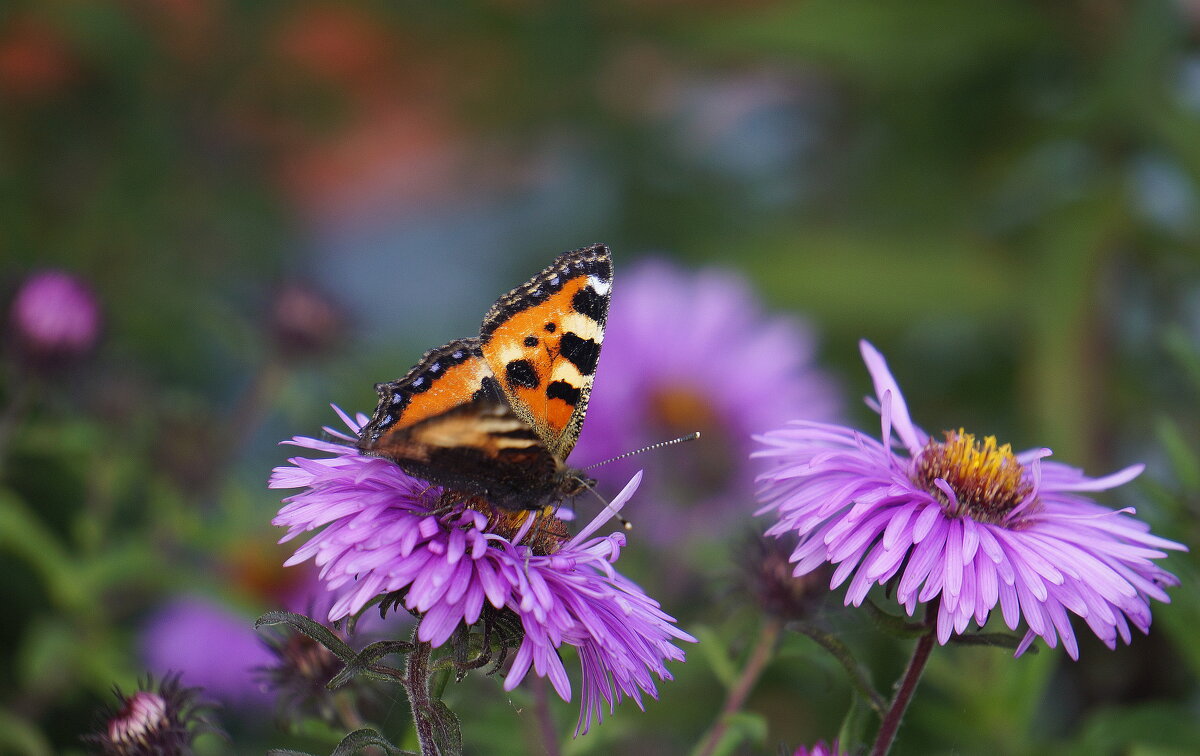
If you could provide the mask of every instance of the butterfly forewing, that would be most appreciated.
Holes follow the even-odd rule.
[[[611,254],[606,246],[598,244],[563,254],[530,281],[499,299],[484,319],[480,338],[482,351],[514,413],[531,425],[553,455],[564,460],[574,446],[582,426],[602,344],[609,303],[612,277]]]
[[[360,435],[359,448],[381,456],[393,456],[386,451],[393,436],[421,421],[447,412],[458,406],[484,396],[499,400],[500,394],[494,377],[480,350],[480,341],[475,338],[454,340],[442,347],[428,351],[404,377],[392,382],[377,384],[376,389],[380,397],[375,413]]]

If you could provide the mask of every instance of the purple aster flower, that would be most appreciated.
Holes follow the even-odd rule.
[[[688,502],[689,513],[699,504],[743,503],[753,489],[754,468],[745,462],[752,448],[752,435],[775,427],[780,416],[832,422],[839,418],[840,402],[834,383],[812,364],[816,342],[809,327],[797,318],[766,315],[746,280],[733,273],[713,268],[690,274],[664,261],[646,261],[634,267],[614,289],[601,362],[590,397],[588,417],[573,458],[597,461],[698,430],[703,435],[684,452],[661,452],[649,463],[658,465],[653,479],[688,493],[675,499]],[[602,467],[596,473],[620,481],[628,477],[631,462]],[[670,532],[678,535],[679,517],[656,504],[663,518],[670,518]],[[638,512],[639,526],[656,512],[646,509]],[[656,488],[656,500],[671,498]],[[725,506],[730,515],[745,510]],[[698,518],[711,530],[712,519]]]
[[[142,658],[151,671],[164,675],[171,670],[179,671],[191,682],[203,687],[209,695],[230,706],[270,706],[271,699],[260,682],[256,668],[272,663],[275,658],[254,630],[253,617],[244,616],[208,599],[197,597],[182,597],[169,602],[154,613],[145,625],[141,634]]]
[[[898,579],[895,595],[911,617],[917,604],[939,599],[936,622],[938,642],[945,644],[952,633],[963,633],[972,620],[981,628],[998,602],[1007,627],[1014,630],[1023,616],[1028,630],[1017,651],[1018,656],[1040,635],[1053,648],[1060,637],[1072,659],[1079,653],[1068,612],[1080,616],[1107,647],[1115,648],[1117,638],[1130,642],[1130,622],[1145,634],[1151,622],[1149,600],[1170,601],[1163,588],[1179,581],[1152,561],[1166,556],[1164,550],[1187,550],[1181,544],[1151,535],[1148,525],[1130,516],[1132,509],[1114,511],[1094,503],[1086,494],[1114,488],[1136,477],[1144,469],[1138,464],[1101,478],[1089,478],[1076,468],[1044,460],[1052,452],[1042,448],[1016,454],[990,436],[980,442],[963,430],[945,432],[945,441],[933,439],[912,423],[905,402],[881,354],[864,341],[860,348],[874,383],[882,424],[881,442],[840,426],[802,421],[757,437],[766,448],[755,453],[778,464],[760,477],[761,513],[775,512],[778,518],[767,534],[799,533],[801,540],[791,556],[798,577],[827,562],[837,565],[831,583],[834,588],[849,579],[845,602],[860,606],[872,584]]]
[[[376,596],[404,590],[403,605],[422,616],[417,638],[436,647],[444,645],[459,626],[478,623],[486,605],[516,614],[523,628],[523,637],[503,686],[511,691],[532,668],[537,675],[548,678],[562,699],[571,699],[571,686],[557,650],[563,643],[577,647],[582,667],[582,708],[576,732],[586,732],[594,716],[599,722],[604,702],[612,709],[626,695],[641,705],[641,694],[658,695],[653,678],[671,679],[664,661],[685,658],[672,641],[694,641],[639,588],[612,568],[625,542],[624,532],[592,537],[632,495],[640,479],[640,473],[605,510],[575,536],[567,538],[564,522],[552,514],[494,510],[481,500],[454,496],[411,477],[389,460],[359,454],[348,435],[324,429],[347,444],[297,437],[286,443],[330,454],[320,459],[297,457],[272,472],[270,487],[306,489],[288,498],[273,523],[289,529],[282,542],[320,528],[288,561],[289,566],[313,558],[335,600],[327,617],[332,621],[355,614]],[[355,421],[338,411],[353,435],[368,419],[361,414]]]
[[[36,367],[49,367],[85,354],[95,345],[100,331],[100,309],[94,294],[80,279],[62,271],[48,270],[31,275],[21,285],[12,304],[10,316],[12,332],[25,357]]]

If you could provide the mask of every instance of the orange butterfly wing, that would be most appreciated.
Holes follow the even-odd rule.
[[[482,353],[514,413],[530,425],[554,456],[564,460],[575,445],[582,426],[602,344],[609,305],[612,276],[611,252],[605,245],[599,244],[565,253],[527,283],[500,298],[484,318],[480,339]]]

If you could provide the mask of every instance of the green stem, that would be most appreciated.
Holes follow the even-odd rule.
[[[848,676],[852,685],[858,693],[878,716],[884,717],[887,706],[887,702],[875,688],[849,649],[840,639],[805,622],[795,621],[788,626],[802,633],[827,650],[842,665]]]
[[[915,691],[931,653],[935,639],[934,625],[937,615],[939,602],[935,599],[926,608],[926,622],[927,632],[919,638],[909,661],[908,666],[900,682],[895,695],[881,725],[871,752],[872,756],[884,756],[889,752],[898,731],[901,722]]]
[[[738,679],[730,689],[719,716],[703,742],[695,752],[695,756],[711,756],[721,742],[729,725],[730,718],[742,709],[752,690],[771,659],[783,625],[778,619],[772,618],[765,623]]]

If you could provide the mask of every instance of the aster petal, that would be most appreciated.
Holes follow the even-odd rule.
[[[905,603],[909,595],[916,595],[918,589],[933,569],[945,540],[934,537],[927,537],[916,544],[908,566],[897,588],[897,598],[901,603]]]
[[[979,558],[974,561],[976,572],[977,594],[978,598],[976,606],[975,620],[978,626],[983,627],[991,608],[995,606],[999,598],[999,587],[994,563],[985,558]]]
[[[998,589],[1002,611],[1002,615],[1006,624],[1011,631],[1016,629],[1020,620],[1020,606],[1019,601],[1014,583],[1002,581],[998,585]]]
[[[962,520],[956,519],[949,522],[945,554],[945,570],[943,598],[943,606],[952,611],[956,609],[960,595],[963,574]]]
[[[1135,464],[1101,478],[1088,478],[1080,473],[1076,476],[1060,475],[1055,476],[1053,482],[1044,478],[1043,488],[1048,491],[1069,492],[1089,492],[1109,490],[1133,480],[1143,472],[1145,467],[1143,464]],[[1064,468],[1064,465],[1054,465],[1055,468]]]
[[[872,377],[876,393],[881,405],[888,404],[891,408],[891,424],[897,435],[911,454],[916,455],[924,445],[924,441],[912,422],[902,394],[889,369],[883,356],[867,341],[859,340],[860,352]]]

